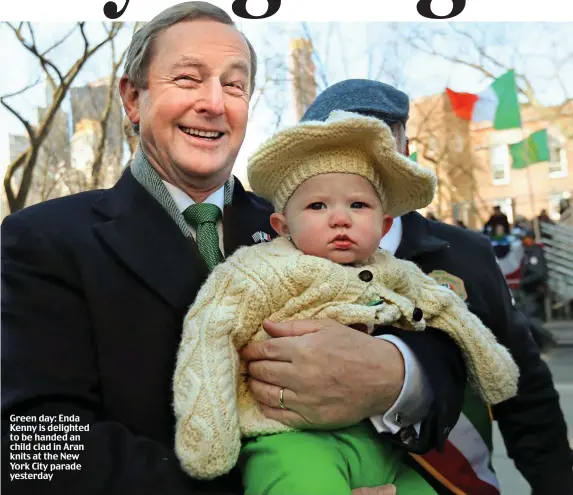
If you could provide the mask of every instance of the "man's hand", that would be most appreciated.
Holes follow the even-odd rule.
[[[248,363],[250,377],[249,386],[254,398],[259,401],[265,416],[296,428],[334,428],[357,423],[368,417],[386,412],[398,397],[404,382],[404,365],[401,353],[393,344],[370,336],[331,320],[303,320],[280,323],[265,321],[263,326],[272,339],[247,345],[240,353]],[[279,403],[280,389],[284,387],[283,400],[286,409],[281,409]]]
[[[356,489],[352,491],[352,495],[397,495],[396,489],[394,485],[385,485],[380,487],[368,488],[362,488]]]

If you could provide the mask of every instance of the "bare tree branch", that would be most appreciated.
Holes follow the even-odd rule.
[[[75,31],[76,30],[76,26],[74,26],[70,31],[59,40],[56,42],[50,47],[42,53],[42,57],[43,55],[44,57],[51,51],[63,44]]]
[[[44,56],[57,44],[64,43],[60,40],[46,50],[40,51],[36,44],[34,30],[31,23],[26,23],[30,34],[31,42],[27,41],[22,33],[23,22],[16,27],[8,23],[21,45],[36,57],[47,78],[52,90],[52,100],[42,116],[38,125],[34,127],[17,111],[6,103],[5,99],[1,98],[1,103],[21,121],[30,137],[29,148],[12,162],[7,168],[4,180],[4,185],[10,209],[12,213],[24,207],[33,179],[33,174],[41,148],[49,133],[55,118],[58,113],[71,85],[89,58],[116,35],[123,23],[113,23],[106,37],[95,45],[90,47],[84,28],[84,23],[77,23],[84,42],[83,53],[64,75],[56,65]],[[15,172],[23,168],[17,194],[14,190],[13,180]],[[57,76],[59,81],[55,82],[50,73],[51,69]]]
[[[33,128],[29,121],[20,114],[5,101],[5,97],[0,98],[0,103],[18,119],[22,123],[26,130],[31,140],[35,139],[35,133]]]
[[[116,87],[117,75],[118,70],[122,65],[127,53],[128,47],[122,52],[118,60],[116,62],[115,45],[113,37],[110,41],[112,66],[110,80],[106,97],[106,102],[105,107],[99,121],[100,125],[101,134],[100,134],[92,167],[91,184],[92,189],[99,187],[102,164],[106,147],[106,141],[108,133],[108,123],[112,109]]]
[[[47,76],[51,77],[47,69],[48,66],[53,69],[56,73],[61,83],[62,80],[62,76],[58,68],[49,60],[40,54],[37,48],[35,41],[35,35],[31,23],[27,22],[26,25],[30,33],[32,40],[32,45],[28,44],[21,33],[21,29],[16,30],[10,23],[6,23],[13,29],[18,39],[24,48],[25,48],[36,57],[38,58]]]
[[[326,68],[319,53],[316,48],[313,38],[312,34],[306,22],[303,22],[302,25],[304,36],[310,43],[313,48],[313,55],[315,62],[315,66],[323,87],[328,87],[328,78]]]
[[[15,92],[7,94],[0,96],[0,100],[2,100],[6,98],[10,98],[16,96],[17,96],[32,88],[36,86],[42,81],[39,77],[35,82],[30,84],[23,88]]]

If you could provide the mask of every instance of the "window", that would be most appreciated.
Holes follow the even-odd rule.
[[[492,172],[492,181],[494,185],[499,185],[508,184],[510,179],[509,175],[510,167],[510,158],[508,148],[506,144],[498,144],[490,147],[490,160]]]
[[[562,178],[567,176],[567,151],[565,145],[564,140],[554,136],[550,136],[549,141],[549,150],[550,154],[549,169],[549,178]]]
[[[560,217],[560,204],[562,200],[571,198],[571,192],[567,191],[563,192],[554,192],[550,193],[549,200],[549,209],[548,213],[551,219],[555,221],[559,221]]]

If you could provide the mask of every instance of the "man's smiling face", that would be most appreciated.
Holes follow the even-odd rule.
[[[208,19],[179,22],[160,34],[154,42],[151,62],[149,67],[147,88],[139,91],[137,113],[131,117],[132,122],[139,123],[141,140],[144,151],[162,170],[160,174],[175,183],[188,181],[193,178],[225,177],[229,175],[244,138],[248,119],[250,68],[250,53],[246,41],[236,28]]]

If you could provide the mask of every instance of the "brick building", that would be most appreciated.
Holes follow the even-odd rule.
[[[492,128],[490,124],[476,124],[457,118],[451,110],[449,101],[445,93],[412,100],[408,132],[411,142],[411,151],[418,151],[418,162],[435,170],[439,178],[438,192],[434,201],[428,209],[442,220],[451,223],[461,219],[471,228],[481,228],[489,216],[493,205],[499,204],[512,223],[520,215],[530,219],[539,214],[544,208],[556,221],[559,217],[558,206],[561,198],[571,197],[573,193],[573,104],[563,107],[551,107],[535,108],[530,106],[521,108],[523,128],[499,131]],[[511,169],[511,159],[507,145],[521,140],[533,132],[545,128],[549,129],[551,158],[549,162],[538,163],[521,170]]]

